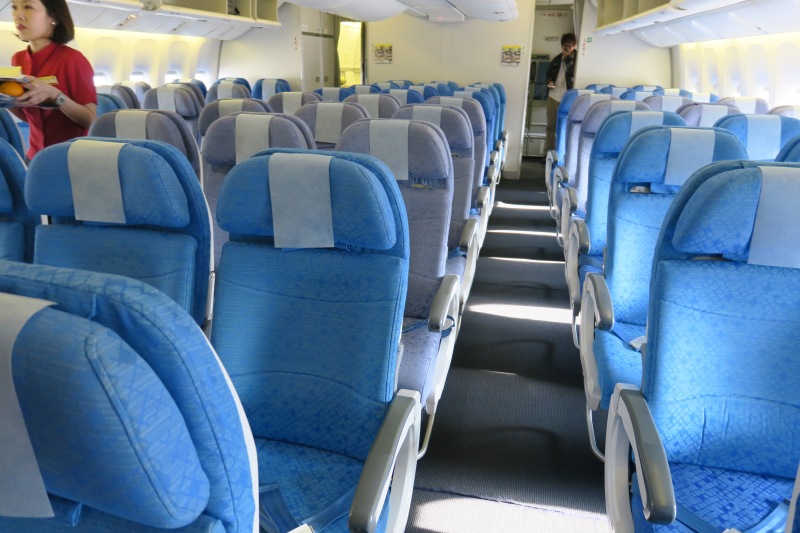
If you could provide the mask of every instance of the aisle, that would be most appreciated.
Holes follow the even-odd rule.
[[[608,531],[604,514],[602,466],[589,451],[583,414],[584,402],[579,357],[571,341],[566,286],[563,275],[563,255],[555,240],[553,222],[547,211],[542,164],[525,160],[522,180],[502,181],[465,315],[428,453],[419,463],[408,533],[483,533],[516,532],[591,533]]]

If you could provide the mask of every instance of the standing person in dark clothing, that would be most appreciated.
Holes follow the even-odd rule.
[[[547,120],[545,150],[555,149],[555,134],[558,106],[566,91],[572,89],[574,84],[577,40],[574,33],[567,33],[561,36],[562,53],[551,61],[546,77],[546,85],[549,90],[547,105]]]

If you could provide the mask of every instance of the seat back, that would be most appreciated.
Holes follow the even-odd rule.
[[[215,81],[212,85],[239,85],[245,87],[249,93],[252,93],[252,88],[248,80],[244,78],[238,77],[224,77]],[[211,90],[209,87],[209,92]]]
[[[40,218],[27,208],[24,196],[24,185],[26,177],[26,168],[21,157],[15,149],[5,141],[0,138],[0,173],[2,177],[0,181],[0,259],[5,260],[31,262],[33,258],[33,252],[35,228],[40,223]]]
[[[492,88],[496,92],[500,105],[500,110],[498,116],[499,131],[502,133],[505,129],[506,100],[507,98],[505,89],[502,84],[494,82],[477,82],[474,86],[486,88]]]
[[[237,390],[255,437],[298,444],[329,451],[364,461],[395,392],[395,371],[408,271],[409,252],[408,229],[402,198],[388,169],[375,159],[359,155],[300,151],[271,150],[238,164],[226,178],[220,197],[217,216],[221,227],[232,235],[224,247],[217,280],[212,341]]]
[[[5,108],[0,111],[0,138],[10,144],[24,160],[26,142],[14,116]]]
[[[383,90],[376,84],[366,85],[368,84],[355,84],[349,87],[356,95],[360,94],[364,94],[377,93]]]
[[[585,87],[586,90],[596,91],[600,91],[606,88],[611,87],[615,87],[613,86],[615,85],[611,84],[593,83],[595,84],[590,84]]]
[[[768,114],[786,116],[794,118],[800,118],[800,106],[794,105],[785,105],[783,106],[777,106],[769,110]]]
[[[257,524],[255,452],[248,424],[238,407],[238,398],[213,349],[189,315],[164,294],[144,283],[108,274],[0,261],[0,289],[6,310],[20,310],[29,304],[19,298],[44,298],[55,304],[32,315],[13,344],[13,382],[36,459],[56,516],[50,519],[0,518],[2,531],[53,531],[73,526],[75,531],[117,531],[144,532],[188,526],[187,530],[252,533]]]
[[[413,91],[419,93],[422,97],[424,101],[435,96],[439,96],[438,90],[434,87],[427,85],[412,85],[408,87],[408,90]]]
[[[251,98],[246,98],[242,99],[228,99],[216,100],[206,105],[200,115],[199,120],[199,126],[200,134],[205,136],[208,129],[213,122],[221,117],[236,113],[246,112],[257,113],[271,113],[272,110],[268,104],[262,100]]]
[[[587,197],[585,207],[585,220],[590,236],[590,247],[587,254],[598,256],[602,254],[606,244],[609,195],[612,175],[619,156],[631,136],[644,127],[657,125],[672,126],[685,126],[683,119],[675,113],[650,111],[616,112],[602,121],[596,133],[590,156],[588,174],[589,180]],[[597,106],[611,106],[615,102],[602,102]],[[594,117],[587,117],[593,123]]]
[[[643,102],[649,106],[651,110],[656,111],[676,112],[680,107],[693,103],[693,101],[689,98],[677,95],[667,95],[661,96],[657,95],[653,95],[645,98]]]
[[[662,86],[658,85],[636,85],[632,87],[632,90],[637,91],[663,91],[664,89]]]
[[[618,98],[623,94],[633,89],[627,87],[610,86],[599,90],[596,92],[603,94],[607,94],[612,95]]]
[[[648,111],[649,107],[641,101],[608,100],[595,103],[588,110],[581,124],[578,140],[578,159],[574,181],[578,199],[578,211],[584,211],[589,187],[589,162],[597,132],[607,117],[613,113],[628,111]],[[661,123],[654,117],[653,122]],[[568,228],[563,228],[563,231],[568,231]]]
[[[499,102],[496,102],[493,95],[488,89],[474,88],[467,87],[453,92],[452,97],[457,98],[473,98],[482,106],[487,124],[487,154],[494,150],[494,145],[499,136],[498,130],[497,115],[499,108]]]
[[[132,109],[114,111],[100,117],[93,123],[89,130],[89,135],[97,137],[159,141],[164,142],[176,148],[187,158],[199,181],[202,176],[200,154],[197,144],[185,120],[173,111]]]
[[[632,136],[621,153],[612,177],[609,208],[604,274],[613,300],[615,321],[642,326],[646,323],[648,295],[653,254],[661,225],[676,193],[693,172],[712,162],[746,158],[746,150],[733,134],[725,130],[705,128],[651,126],[641,130]]]
[[[681,107],[676,111],[684,120],[689,127],[711,127],[720,119],[728,115],[741,114],[737,108],[719,103],[699,103],[695,102]]]
[[[371,84],[379,89],[379,91],[387,91],[393,89],[399,89],[402,87],[394,82],[389,81],[387,82],[378,82]]]
[[[252,97],[261,100],[266,101],[275,94],[283,92],[291,92],[291,85],[285,79],[267,78],[263,78],[258,80],[253,87]]]
[[[748,155],[750,160],[773,161],[787,142],[800,134],[800,119],[776,115],[729,115],[720,119],[715,126],[732,132],[740,140],[747,150]]]
[[[691,99],[697,103],[715,103],[719,102],[720,98],[719,96],[713,93],[708,92],[686,91],[682,91],[680,95]]]
[[[198,115],[202,110],[205,105],[207,93],[204,93],[198,84],[187,81],[182,82],[177,80],[165,85],[167,87],[182,87],[188,90],[193,95],[193,99]]]
[[[393,84],[397,85],[398,88],[407,90],[410,86],[415,85],[413,84],[415,83],[410,80],[389,80],[389,83],[393,83]]]
[[[566,138],[565,157],[562,164],[568,172],[570,185],[574,186],[578,171],[578,167],[580,136],[580,132],[583,120],[591,107],[596,103],[611,100],[618,100],[615,96],[604,94],[586,94],[576,98],[575,102],[570,108],[566,121]]]
[[[141,106],[137,96],[133,89],[124,85],[118,84],[112,85],[96,86],[97,94],[110,94],[119,98],[122,102],[124,106],[123,109],[139,109]]]
[[[199,324],[203,324],[207,315],[211,250],[211,228],[207,205],[198,180],[185,157],[176,148],[160,142],[91,138],[84,138],[49,147],[38,154],[29,169],[25,187],[25,200],[33,213],[51,216],[52,224],[37,226],[34,253],[34,263],[122,275],[149,283],[169,296],[184,308]]]
[[[739,113],[748,114],[767,114],[770,108],[768,102],[764,99],[753,97],[727,97],[719,99],[719,103],[737,108]]]
[[[797,229],[787,228],[785,216],[800,209],[800,166],[739,161],[710,166],[695,175],[676,197],[656,246],[651,289],[647,352],[644,362],[642,388],[670,461],[794,480],[800,451],[800,391],[793,380],[800,368],[794,345],[800,320],[800,301],[794,287],[800,285],[800,262],[796,249]],[[765,324],[764,317],[779,311],[781,324]]]
[[[567,91],[562,97],[557,110],[556,126],[556,151],[558,155],[558,160],[562,165],[565,159],[567,137],[567,119],[570,110],[576,99],[580,96],[588,94],[595,94],[595,90],[588,89],[572,89]]]
[[[118,96],[111,94],[97,93],[98,101],[96,111],[96,116],[101,116],[112,111],[126,108],[124,101]]]
[[[445,273],[445,269],[453,190],[453,167],[446,138],[440,129],[430,123],[413,120],[371,119],[357,122],[345,131],[336,147],[337,152],[353,152],[369,154],[386,164],[400,187],[408,218],[411,249],[408,288],[404,316],[419,319],[427,319],[433,298]]]
[[[665,88],[663,89],[662,90],[662,95],[665,96],[683,96],[684,93],[688,92],[683,89],[679,88]]]
[[[200,137],[198,125],[199,117],[202,108],[198,106],[196,95],[192,90],[180,84],[171,84],[171,86],[156,87],[147,91],[142,106],[143,109],[157,109],[175,112],[184,119],[199,146],[200,142]]]
[[[305,123],[295,116],[280,114],[250,113],[241,113],[230,116],[221,117],[210,126],[202,152],[205,178],[203,188],[209,207],[214,227],[214,268],[217,268],[224,243],[228,241],[228,233],[217,225],[216,216],[219,193],[225,178],[233,167],[257,153],[270,148],[287,148],[312,149],[316,147],[312,134]]]
[[[382,91],[382,93],[388,94],[397,98],[401,105],[424,103],[424,99],[421,93],[406,89],[391,89],[387,91]]]
[[[207,94],[208,90],[205,83],[202,80],[193,78],[182,78],[173,80],[173,83],[177,83],[190,84],[196,87],[199,91],[202,96],[201,101],[205,102],[205,97]]]
[[[632,90],[628,90],[619,95],[619,100],[629,100],[642,101],[646,98],[653,96],[661,96],[658,91]]]
[[[144,104],[144,97],[147,91],[151,89],[151,87],[148,83],[141,81],[123,81],[114,85],[121,85],[129,88],[133,90],[136,97],[139,102],[141,108]]]
[[[469,217],[472,204],[474,171],[474,136],[468,115],[462,108],[429,104],[405,106],[397,111],[392,118],[406,120],[419,120],[431,123],[440,128],[444,134],[448,144],[452,160],[454,176],[453,193],[450,227],[447,247],[451,250],[458,248],[461,235],[465,224]]]
[[[356,93],[353,89],[338,87],[324,87],[313,90],[313,92],[319,96],[323,102],[342,102],[346,100],[346,98]]]
[[[388,94],[357,94],[346,97],[345,102],[352,102],[362,105],[367,111],[370,118],[391,118],[401,105],[398,99]]]
[[[275,113],[281,113],[291,115],[295,115],[298,110],[304,105],[315,102],[321,101],[321,97],[317,94],[312,92],[281,92],[270,96],[267,102]]]
[[[436,90],[438,96],[453,96],[453,92],[459,88],[457,84],[452,88],[448,83],[434,82],[429,82],[424,84],[424,86],[430,87]]]
[[[305,122],[313,134],[318,149],[333,149],[338,141],[343,131],[350,125],[359,120],[369,118],[368,110],[359,104],[351,102],[334,103],[326,102],[317,102],[304,105],[295,115]]]
[[[775,159],[776,162],[796,162],[800,163],[800,138],[795,138],[788,141]]]
[[[213,84],[209,89],[205,100],[206,104],[219,100],[226,99],[243,99],[252,97],[251,91],[244,85],[237,83],[224,83]]]
[[[487,134],[486,129],[486,124],[483,109],[478,102],[473,99],[460,99],[449,97],[435,97],[426,102],[430,104],[459,107],[465,111],[470,121],[474,140],[474,160],[475,166],[472,183],[472,207],[476,205],[477,197],[480,187],[484,184],[485,168],[485,163],[488,158],[485,139]]]

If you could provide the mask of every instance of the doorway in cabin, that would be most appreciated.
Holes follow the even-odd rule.
[[[337,56],[337,73],[340,87],[348,87],[357,84],[362,84],[364,80],[363,56],[364,26],[362,22],[336,17],[337,24],[335,36]]]

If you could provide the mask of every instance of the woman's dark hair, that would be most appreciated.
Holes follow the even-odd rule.
[[[576,34],[572,33],[567,33],[562,35],[561,40],[561,44],[562,46],[566,44],[577,44]]]
[[[56,21],[51,39],[54,43],[65,44],[74,39],[74,25],[66,0],[40,0],[46,9],[48,15]]]

